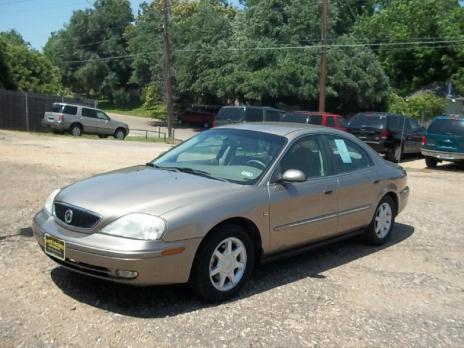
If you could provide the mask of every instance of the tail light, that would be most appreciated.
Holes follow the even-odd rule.
[[[380,136],[380,139],[385,140],[389,139],[391,137],[391,133],[386,129],[382,129]]]
[[[64,120],[64,115],[58,115],[58,122],[63,122]]]
[[[426,140],[427,140],[425,135],[424,134],[421,138],[421,144],[424,145],[426,144]]]

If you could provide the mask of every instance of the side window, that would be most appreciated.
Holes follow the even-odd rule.
[[[340,127],[348,128],[348,124],[345,118],[341,117],[342,116],[337,116],[337,120]]]
[[[323,177],[328,175],[327,163],[324,154],[320,136],[310,136],[296,141],[290,148],[280,162],[280,172],[283,173],[289,169],[296,169],[302,171],[309,178]]]
[[[72,115],[76,115],[77,113],[77,107],[75,106],[65,105],[62,111],[62,113]]]
[[[86,117],[97,118],[97,111],[93,109],[83,108],[82,109],[82,116]]]
[[[281,121],[284,122],[305,123],[306,123],[307,119],[307,116],[302,114],[287,113],[282,117]]]
[[[322,116],[320,115],[311,115],[309,121],[310,124],[317,125],[322,125]]]
[[[326,126],[329,127],[335,127],[334,116],[332,116],[328,115],[327,117],[326,115]]]
[[[343,137],[337,136],[327,136],[330,150],[330,154],[332,155],[338,172],[343,173],[350,172],[370,167],[373,164],[371,159],[365,150],[363,150],[360,146],[349,140]]]
[[[281,113],[276,111],[271,110],[267,110],[266,113],[266,121],[275,121],[277,122],[281,120]]]
[[[101,111],[97,111],[97,116],[98,118],[103,120],[107,120],[109,119],[107,115],[103,112]]]
[[[259,122],[263,121],[263,109],[257,108],[247,108],[246,111],[246,115],[245,120],[248,122]]]
[[[391,116],[389,119],[388,124],[388,128],[395,131],[401,132],[403,128],[403,122],[405,121],[404,117],[400,116]],[[406,130],[407,125],[407,121],[404,125]]]

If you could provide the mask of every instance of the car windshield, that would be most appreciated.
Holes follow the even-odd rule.
[[[213,179],[229,181],[235,183],[249,185],[256,183],[267,169],[285,144],[286,139],[280,136],[247,130],[225,129],[218,128],[206,131],[190,139],[159,157],[149,164],[157,168],[171,170],[177,170]]]
[[[446,134],[458,136],[464,136],[464,119],[459,119],[436,119],[432,121],[427,130],[428,133],[435,134]]]
[[[245,110],[243,107],[228,107],[226,108],[222,108],[219,112],[216,117],[216,120],[223,120],[228,121],[226,120],[235,121],[240,121],[244,118]]]
[[[348,126],[350,128],[371,128],[380,129],[385,128],[387,117],[387,115],[378,114],[378,115],[374,114],[370,115],[362,114],[357,114],[349,121]]]

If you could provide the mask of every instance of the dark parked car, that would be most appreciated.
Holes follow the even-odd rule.
[[[205,128],[209,128],[214,125],[215,119],[217,113],[221,106],[199,105],[195,105],[190,108],[186,109],[178,114],[178,124],[194,124],[203,126]]]
[[[252,106],[225,106],[220,109],[216,117],[215,126],[219,126],[227,124],[239,123],[244,122],[261,122],[266,121],[271,122],[276,121],[280,121],[285,112],[281,110],[270,107]]]
[[[420,127],[415,119],[401,115],[387,113],[373,112],[371,113],[358,113],[348,122],[348,132],[353,134],[376,150],[378,153],[385,154],[385,158],[390,161],[397,163],[401,160],[403,154],[421,154],[421,142],[424,132],[424,128]]]
[[[446,161],[455,162],[464,161],[464,115],[444,115],[435,117],[427,128],[427,130],[422,139],[422,148],[421,152],[425,156],[425,160],[427,167],[435,167],[438,162]]]
[[[282,118],[282,122],[291,122],[318,125],[335,128],[340,130],[347,131],[347,122],[344,117],[339,115],[327,113],[314,112],[306,111],[287,112]]]

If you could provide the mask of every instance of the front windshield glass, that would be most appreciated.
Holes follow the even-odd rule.
[[[151,164],[159,168],[179,170],[195,175],[205,176],[213,179],[230,181],[234,183],[250,185],[256,183],[279,153],[286,141],[284,137],[254,131],[218,128],[204,132],[190,139],[154,160]]]

